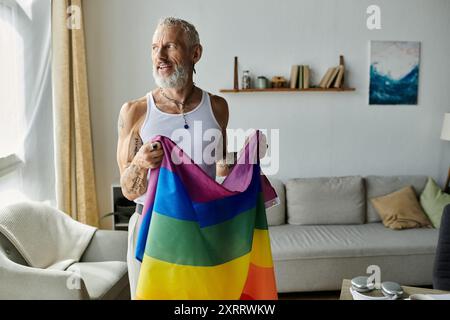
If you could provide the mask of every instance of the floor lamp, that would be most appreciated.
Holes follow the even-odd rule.
[[[441,135],[441,139],[446,141],[450,141],[450,113],[445,113],[442,129]],[[448,174],[444,189],[444,192],[449,193],[450,173],[450,168],[449,166]]]

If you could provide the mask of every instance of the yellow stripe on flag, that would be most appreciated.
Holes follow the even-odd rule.
[[[255,229],[254,231],[251,255],[251,263],[255,264],[256,266],[268,268],[273,267],[273,261],[271,252],[270,247],[270,241],[269,234],[268,230]]]
[[[180,265],[170,263],[156,259],[145,255],[142,263],[136,295],[136,299],[152,299],[163,300],[178,299],[182,300],[187,299],[197,300],[201,299],[210,300],[230,300],[239,299],[242,293],[247,278],[250,260],[250,253],[223,264],[211,267],[200,266]]]

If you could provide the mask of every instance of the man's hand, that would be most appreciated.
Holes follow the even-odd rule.
[[[267,150],[269,146],[267,143],[267,138],[265,134],[261,132],[260,131],[259,136],[259,159],[263,159],[266,156]],[[249,136],[245,137],[244,146],[239,152],[238,159],[240,155],[245,149],[245,147],[249,142]]]
[[[153,169],[158,168],[161,164],[164,154],[161,144],[158,142],[148,142],[143,145],[133,159],[132,163],[142,169]]]
[[[267,150],[269,146],[267,142],[267,138],[266,135],[261,132],[260,131],[259,138],[259,159],[262,159],[266,156]]]

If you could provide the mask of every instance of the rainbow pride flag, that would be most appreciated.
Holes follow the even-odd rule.
[[[151,171],[148,186],[147,197],[143,212],[137,241],[136,258],[142,262],[136,294],[136,299],[151,299],[164,300],[173,299],[230,300],[241,299],[245,300],[256,299],[270,300],[277,299],[277,292],[265,208],[277,203],[278,199],[274,190],[265,176],[261,174],[258,153],[259,131],[256,131],[249,139],[231,172],[221,185],[211,178],[199,167],[169,138],[161,136],[156,137],[153,141],[160,141],[165,154],[160,168]]]

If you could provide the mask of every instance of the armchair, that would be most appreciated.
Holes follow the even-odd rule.
[[[51,268],[44,269],[30,267],[20,253],[4,235],[0,232],[0,299],[55,299],[59,300],[72,299],[78,300],[83,299],[130,299],[130,293],[126,261],[127,245],[127,232],[119,231],[96,230],[88,246],[84,252],[79,262],[71,264],[67,269],[62,271]]]

